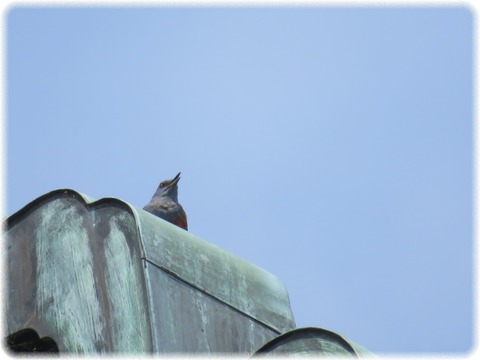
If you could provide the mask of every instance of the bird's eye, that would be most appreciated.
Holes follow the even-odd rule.
[[[160,187],[162,188],[165,187],[165,183],[161,182],[163,183],[160,183]]]

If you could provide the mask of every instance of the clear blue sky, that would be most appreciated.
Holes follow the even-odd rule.
[[[188,213],[191,232],[276,274],[288,288],[297,326],[317,326],[334,330],[377,353],[469,352],[473,343],[473,167],[473,13],[467,7],[389,7],[139,8],[69,8],[16,7],[5,13],[7,49],[6,60],[7,216],[51,189],[69,187],[95,198],[116,197],[142,208],[149,200],[160,181],[181,172],[179,199]]]

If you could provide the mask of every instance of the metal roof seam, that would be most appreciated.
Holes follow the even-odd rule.
[[[268,328],[278,334],[282,334],[282,331],[258,319],[252,315],[245,312],[228,303],[216,296],[190,282],[167,268],[157,264],[151,261],[147,258],[144,258],[146,262],[151,264],[165,273],[180,281],[188,286],[197,290],[219,302],[227,306],[236,312],[241,314]]]

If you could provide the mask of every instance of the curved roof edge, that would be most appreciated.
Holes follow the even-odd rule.
[[[333,331],[317,327],[303,327],[289,331],[278,336],[265,344],[255,352],[254,356],[280,356],[283,354],[293,355],[291,354],[314,355],[343,355],[349,357],[369,357],[374,355],[370,351],[354,342]]]
[[[143,258],[160,268],[172,273],[180,279],[202,291],[206,292],[230,306],[240,311],[280,333],[293,329],[295,325],[287,289],[277,277],[269,272],[239,257],[224,250],[219,247],[159,218],[120,199],[112,197],[101,198],[97,200],[75,190],[67,188],[61,188],[46,193],[33,200],[5,220],[6,228],[12,227],[22,218],[53,198],[73,198],[77,200],[89,209],[104,205],[112,205],[121,207],[130,213],[135,219],[139,244]],[[230,284],[234,284],[235,291],[232,291]]]

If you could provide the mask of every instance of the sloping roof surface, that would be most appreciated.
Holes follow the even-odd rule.
[[[7,219],[5,231],[7,242],[8,289],[7,304],[7,325],[9,334],[28,328],[35,329],[41,337],[50,337],[56,341],[60,352],[203,352],[207,353],[230,352],[250,353],[278,335],[295,327],[286,289],[276,277],[260,268],[142,210],[138,209],[119,199],[107,198],[96,201],[73,190],[61,189],[43,195]]]

